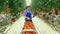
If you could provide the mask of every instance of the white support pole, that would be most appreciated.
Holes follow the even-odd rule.
[[[26,0],[26,6],[31,6],[31,0]]]

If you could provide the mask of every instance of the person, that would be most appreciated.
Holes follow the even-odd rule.
[[[29,6],[27,7],[26,8],[24,11],[25,20],[28,21],[32,21],[32,13]]]

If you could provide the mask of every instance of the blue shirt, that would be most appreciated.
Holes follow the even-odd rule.
[[[32,15],[32,12],[29,10],[24,10],[24,16],[29,17],[33,16]]]

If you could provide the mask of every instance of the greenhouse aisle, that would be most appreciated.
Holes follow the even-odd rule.
[[[20,34],[22,30],[24,23],[24,17],[20,17],[10,28],[10,30],[5,34]]]
[[[37,17],[35,17],[32,19],[36,29],[37,33],[38,34],[60,34],[60,33],[56,32],[57,31],[52,30],[52,28],[42,20]],[[21,34],[22,29],[24,25],[24,17],[23,16],[19,18],[20,19],[16,21],[10,28],[10,30],[5,34]]]
[[[60,34],[60,33],[59,33],[55,31],[46,23],[41,19],[37,18],[39,17],[34,17],[36,18],[33,18],[33,22],[38,33],[39,34]]]

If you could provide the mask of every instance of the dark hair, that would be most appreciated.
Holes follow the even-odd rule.
[[[26,9],[30,7],[31,6],[27,6]]]

